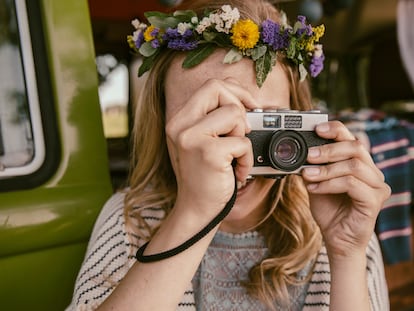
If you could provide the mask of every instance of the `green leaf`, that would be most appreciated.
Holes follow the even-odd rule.
[[[174,17],[169,14],[167,14],[159,12],[146,12],[145,15],[148,20],[149,23],[157,28],[162,29],[172,28],[176,28],[180,21],[179,19]]]
[[[293,33],[295,33],[300,29],[302,28],[302,23],[298,21],[296,21],[293,27]]]
[[[197,15],[194,11],[190,10],[178,10],[173,13],[173,16],[178,17],[183,17],[187,20],[191,20],[191,18],[196,17],[197,17]]]
[[[299,63],[299,68],[300,80],[301,82],[304,81],[307,75],[307,71],[304,65],[301,63],[300,65]]]
[[[144,57],[142,63],[139,68],[138,73],[138,77],[140,77],[151,68],[156,57],[158,56],[159,52],[158,50],[156,53],[149,57]]]
[[[273,67],[276,63],[276,53],[272,51],[268,51],[264,56],[260,58],[255,62],[256,72],[256,82],[259,87],[261,87],[262,86],[270,71],[271,71]]]
[[[228,64],[232,64],[232,63],[240,61],[243,57],[243,56],[237,48],[232,48],[225,56],[223,60],[223,63]]]
[[[221,33],[216,33],[216,35],[214,39],[214,42],[218,45],[222,47],[233,47],[232,42],[231,44],[230,36],[227,34],[223,33],[219,32]]]
[[[190,68],[195,66],[202,62],[205,59],[211,54],[212,54],[216,47],[214,44],[204,44],[193,50],[189,52],[183,62],[182,67],[185,68]]]
[[[295,61],[296,50],[296,46],[297,40],[295,37],[291,37],[291,40],[286,52],[288,58],[293,60]]]
[[[206,40],[208,42],[212,42],[215,38],[217,34],[217,33],[206,31],[205,30],[202,34],[205,41]]]
[[[142,56],[147,57],[149,57],[153,55],[157,50],[157,49],[152,47],[150,42],[144,42],[141,46],[139,50],[139,52]]]
[[[252,50],[252,55],[251,55],[253,60],[256,61],[264,55],[266,55],[265,54],[267,50],[267,46],[263,45],[259,46],[258,46],[253,49]]]

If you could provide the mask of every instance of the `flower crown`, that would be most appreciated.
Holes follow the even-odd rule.
[[[257,86],[261,86],[276,63],[278,53],[282,53],[286,57],[299,66],[301,81],[305,78],[309,69],[311,77],[316,77],[323,68],[324,55],[319,40],[324,34],[325,28],[323,24],[317,27],[306,24],[305,16],[298,16],[296,22],[292,27],[288,25],[284,14],[281,25],[267,18],[260,26],[249,19],[240,19],[240,14],[237,8],[233,8],[229,5],[224,5],[219,9],[205,13],[200,20],[193,10],[177,11],[170,14],[159,12],[146,12],[145,16],[151,25],[143,24],[137,19],[133,20],[132,24],[136,30],[133,34],[128,36],[127,40],[131,48],[144,58],[137,74],[140,76],[150,69],[155,59],[163,48],[181,51],[189,51],[182,64],[183,68],[190,68],[200,63],[210,55],[217,47],[231,48],[224,58],[223,63],[231,64],[247,57],[253,60],[255,64]]]

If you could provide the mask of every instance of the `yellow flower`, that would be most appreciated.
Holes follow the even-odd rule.
[[[318,26],[313,29],[314,35],[313,34],[314,40],[314,41],[318,42],[320,38],[324,35],[325,29],[325,28],[324,24],[322,24]]]
[[[151,34],[155,29],[155,26],[151,25],[149,26],[148,26],[146,30],[144,32],[144,39],[147,43],[148,42],[152,40],[156,38]]]
[[[238,47],[239,49],[244,50],[249,49],[254,47],[258,41],[260,36],[259,29],[258,25],[248,18],[247,20],[240,20],[232,26],[232,31],[233,35],[231,37],[232,42],[234,46]]]
[[[312,52],[314,49],[315,40],[312,38],[311,38],[304,42],[304,43],[302,47],[303,48],[308,52]]]
[[[129,46],[131,49],[135,49],[136,51],[135,43],[132,35],[128,35],[127,38],[127,42]]]
[[[314,46],[316,42],[318,42],[320,38],[324,35],[325,30],[325,26],[323,24],[313,28],[313,33],[312,37],[308,38],[304,44],[305,50],[309,52],[311,52],[314,50]]]

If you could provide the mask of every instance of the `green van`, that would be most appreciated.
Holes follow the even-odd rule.
[[[102,127],[102,121],[98,93],[98,80],[88,4],[87,0],[66,1],[44,0],[0,0],[0,310],[63,310],[70,302],[74,284],[94,222],[101,208],[113,191],[108,166],[107,146]]]

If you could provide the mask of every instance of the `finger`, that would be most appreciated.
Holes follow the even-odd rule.
[[[350,141],[343,141],[310,148],[308,152],[308,162],[314,164],[321,164],[339,162],[352,159],[356,159],[355,161],[347,163],[356,171],[360,162],[365,163],[370,169],[375,171],[378,179],[379,177],[383,182],[383,175],[380,171],[376,166],[371,156],[364,146],[361,141],[355,140]]]
[[[332,139],[336,141],[355,140],[356,140],[355,136],[350,132],[344,124],[339,121],[328,121],[330,122],[326,122],[318,124],[315,129],[316,132],[320,137],[328,139]]]
[[[238,181],[245,181],[249,175],[254,163],[253,156],[251,141],[246,137],[224,137],[218,139],[221,146],[229,151],[228,160],[231,164],[235,158],[236,160],[236,164],[234,169],[236,177]]]
[[[236,159],[236,164],[234,168],[237,180],[242,181],[246,180],[253,165],[253,155],[251,141],[246,137],[220,137],[218,138],[212,138],[208,140],[208,144],[204,143],[200,143],[200,149],[203,149],[201,160],[205,163],[209,163],[210,168],[223,172],[233,170],[233,160]]]
[[[309,182],[320,182],[322,181],[350,175],[355,177],[364,183],[370,186],[375,187],[380,187],[384,181],[384,176],[377,168],[373,168],[357,158],[352,158],[347,160],[330,164],[317,166],[307,167],[302,171],[302,175],[305,180]]]
[[[373,187],[368,185],[350,174],[339,178],[331,179],[317,183],[313,183],[307,184],[308,191],[313,194],[340,194],[347,193],[353,201],[360,205],[371,205],[379,209],[382,207],[383,203],[390,195],[390,187],[384,183],[377,187]]]
[[[244,181],[247,177],[253,165],[253,153],[250,139],[243,135],[238,136],[224,136],[212,135],[213,132],[227,131],[228,123],[223,122],[221,130],[216,127],[211,132],[202,125],[198,124],[179,133],[175,141],[167,139],[173,145],[172,154],[178,156],[180,153],[186,157],[196,157],[201,165],[206,165],[215,171],[224,172],[234,169],[232,168],[233,159],[237,159],[236,164],[236,173],[239,180]],[[176,163],[178,161],[174,159]]]
[[[205,135],[209,135],[213,137],[224,136],[245,136],[251,129],[246,127],[246,115],[245,111],[241,111],[236,105],[226,105],[211,112],[205,117],[200,120],[194,127],[195,130],[200,132]]]
[[[169,114],[181,120],[182,127],[188,127],[190,124],[195,123],[210,112],[222,106],[230,104],[239,106],[242,111],[246,111],[246,108],[257,107],[256,101],[250,93],[239,85],[232,82],[214,79],[210,79],[203,84],[190,98],[186,104],[176,105],[177,110]]]

